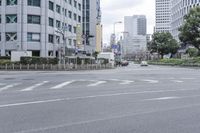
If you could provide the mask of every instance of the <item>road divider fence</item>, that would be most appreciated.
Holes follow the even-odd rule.
[[[86,64],[82,65],[72,64],[59,64],[55,65],[51,64],[44,64],[40,65],[36,64],[29,64],[25,65],[21,64],[6,64],[4,65],[0,65],[0,69],[1,71],[3,70],[7,70],[11,71],[11,70],[15,71],[19,70],[23,71],[34,70],[38,71],[41,70],[45,70],[50,71],[48,70],[57,71],[67,71],[84,70],[97,70],[108,69],[112,69],[114,68],[112,64]]]

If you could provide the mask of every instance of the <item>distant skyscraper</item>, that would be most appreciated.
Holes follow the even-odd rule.
[[[142,15],[136,15],[132,16],[125,16],[125,18],[124,23],[125,23],[124,27],[125,31],[129,33],[130,36],[139,35],[146,35],[147,23],[146,16]]]
[[[183,24],[183,20],[185,15],[190,11],[190,9],[196,6],[199,6],[200,4],[200,0],[172,0],[171,3],[172,3],[171,16],[172,17],[171,24],[171,32],[173,36],[176,40],[179,40],[178,36],[179,34],[178,28]]]
[[[100,0],[82,0],[83,8],[83,35],[88,36],[94,36],[84,40],[83,42],[85,46],[85,51],[89,53],[91,53],[95,51],[96,49],[97,38],[96,36],[99,35],[101,36],[101,33],[96,33],[102,31],[102,30],[98,28],[101,27],[101,15]],[[101,37],[97,37],[99,38],[101,38]],[[102,43],[102,41],[99,42]],[[102,39],[97,39],[100,40]]]
[[[170,26],[171,20],[170,22],[171,18],[170,16],[171,8],[171,0],[161,0],[156,0],[156,23],[155,32],[170,32]],[[178,1],[176,0],[172,0],[173,1]]]
[[[123,57],[129,54],[137,53],[146,50],[146,40],[147,42],[146,35],[147,23],[146,16],[142,15],[136,15],[132,16],[125,16],[124,21],[124,31],[125,29],[124,36],[124,40],[122,40]]]

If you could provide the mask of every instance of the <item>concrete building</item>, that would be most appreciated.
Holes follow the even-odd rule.
[[[122,41],[122,52],[123,56],[130,54],[136,53],[140,51],[144,51],[146,50],[147,40],[146,35],[147,23],[146,16],[142,15],[136,15],[132,16],[126,16],[124,19],[124,31],[125,29],[124,35],[124,39]]]
[[[85,38],[83,42],[85,47],[84,49],[87,53],[91,53],[95,52],[97,44],[97,40],[100,41],[101,44],[103,42],[98,39],[102,37],[97,36],[103,34],[101,33],[97,33],[97,31],[100,32],[102,32],[102,30],[99,30],[99,26],[101,26],[101,15],[100,0],[82,0],[83,4],[83,32],[84,38]]]
[[[156,20],[155,32],[170,32],[171,20],[171,1],[177,1],[175,0],[156,0],[156,12],[155,16]]]
[[[33,56],[39,56],[43,57],[56,56],[56,54],[63,49],[64,45],[68,47],[67,53],[71,48],[74,49],[76,45],[76,39],[77,25],[81,25],[82,11],[82,1],[80,0],[19,0],[2,0],[0,6],[1,22],[0,26],[1,38],[0,46],[1,52],[1,56],[10,55],[12,51],[32,51]],[[62,34],[55,32],[62,30]],[[67,44],[63,44],[65,39]],[[62,35],[64,33],[64,39]]]
[[[171,18],[172,16],[171,25],[171,32],[174,38],[179,41],[178,34],[179,36],[179,32],[178,29],[183,23],[184,16],[190,11],[190,9],[196,6],[199,6],[200,4],[200,0],[172,0],[171,3],[172,1]]]

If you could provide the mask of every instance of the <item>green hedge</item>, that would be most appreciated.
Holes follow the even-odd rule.
[[[57,64],[58,63],[58,59],[56,58],[50,58],[36,57],[21,57],[20,61],[21,59],[20,63],[23,64]]]
[[[155,61],[149,61],[149,64],[156,64],[171,65],[178,65],[182,66],[187,65],[191,65],[200,64],[200,57],[195,57],[197,58],[185,59],[163,59]]]
[[[11,60],[11,57],[9,56],[0,56],[0,60]]]

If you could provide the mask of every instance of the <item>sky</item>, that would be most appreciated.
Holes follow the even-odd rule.
[[[155,0],[101,0],[102,17],[103,31],[103,43],[107,43],[108,44],[110,40],[110,36],[113,32],[113,23],[119,21],[125,22],[124,21],[124,16],[142,15],[146,15],[147,19],[147,33],[151,34],[153,33],[153,29],[155,25]],[[121,24],[117,24],[116,27],[116,34],[118,37],[121,36],[123,31],[124,31],[124,25],[123,23]]]

